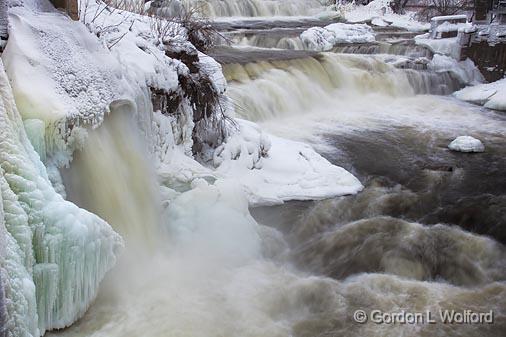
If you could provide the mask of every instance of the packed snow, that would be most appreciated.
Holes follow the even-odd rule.
[[[506,111],[506,79],[502,79],[492,83],[488,83],[467,87],[454,93],[454,96],[459,99],[472,103],[482,105],[490,109]]]
[[[324,27],[313,27],[303,32],[300,37],[307,49],[321,51],[327,51],[332,49],[336,44],[343,43],[358,43],[375,42],[375,36],[371,27],[365,24],[355,24],[335,23]]]
[[[485,148],[482,142],[479,140],[470,136],[459,136],[448,145],[448,148],[454,151],[461,152],[484,152]]]
[[[338,195],[354,194],[362,190],[363,186],[354,176],[342,168],[333,165],[314,151],[310,146],[303,143],[288,140],[263,133],[257,124],[243,120],[237,120],[240,127],[240,132],[231,137],[222,147],[216,150],[214,162],[218,166],[217,173],[226,179],[232,179],[246,187],[246,191],[252,204],[258,205],[265,204],[275,204],[290,200],[306,200],[327,198]]]

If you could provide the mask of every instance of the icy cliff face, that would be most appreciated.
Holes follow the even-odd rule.
[[[37,336],[50,329],[68,326],[85,312],[96,293],[99,283],[109,269],[114,265],[122,240],[103,220],[65,200],[56,192],[49,181],[45,168],[29,141],[23,127],[22,121],[15,104],[11,88],[2,64],[0,70],[0,128],[2,132],[0,138],[0,183],[2,199],[0,238],[7,244],[1,259],[2,280],[5,289],[7,316],[7,329],[14,336]]]

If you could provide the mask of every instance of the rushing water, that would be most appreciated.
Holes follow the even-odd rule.
[[[102,127],[91,131],[83,150],[76,153],[70,169],[64,172],[64,181],[68,198],[76,203],[98,215],[105,220],[132,245],[139,245],[143,248],[155,246],[160,226],[161,198],[158,192],[155,169],[149,165],[151,161],[147,156],[148,151],[134,119],[126,104],[118,104],[112,111]]]
[[[281,1],[277,0],[183,0],[183,4],[188,8],[197,8],[203,14],[210,17],[231,17],[235,16],[242,17],[254,17],[291,16],[314,15],[321,11],[322,7],[320,0],[285,0]]]
[[[456,101],[447,95],[463,85],[452,73],[436,73],[414,67],[399,68],[395,57],[369,54],[383,53],[430,56],[410,43],[396,49],[362,49],[353,47],[324,54],[278,50],[219,50],[215,55],[224,65],[224,73],[230,83],[228,92],[240,117],[258,122],[275,134],[312,143],[327,159],[353,172],[367,187],[359,195],[314,202],[290,202],[280,206],[251,209],[253,217],[248,214],[246,200],[237,197],[236,187],[224,183],[212,187],[203,182],[161,211],[157,207],[162,197],[156,187],[135,127],[123,111],[114,111],[103,126],[90,135],[90,148],[77,156],[67,176],[67,188],[74,201],[104,217],[129,238],[159,237],[150,254],[126,253],[119,266],[108,277],[90,311],[70,329],[49,334],[53,336],[147,336],[249,336],[253,337],[300,336],[502,336],[506,328],[506,252],[505,248],[506,186],[506,116]],[[356,309],[439,313],[446,309],[494,312],[495,324],[358,324],[352,320]],[[215,16],[300,14],[312,7],[312,2],[298,1],[300,7],[290,7],[293,2],[259,1],[204,1]],[[470,134],[484,141],[487,151],[482,154],[451,153],[446,146],[456,135]],[[264,13],[257,8],[268,4],[273,7]]]

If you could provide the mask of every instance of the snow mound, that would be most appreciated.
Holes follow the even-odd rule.
[[[459,136],[447,146],[449,149],[454,151],[470,153],[468,152],[484,152],[485,148],[482,142],[479,140],[470,136]]]
[[[454,96],[459,99],[472,103],[482,105],[490,109],[506,111],[506,78],[498,81],[491,83],[482,84],[465,88],[461,90],[454,93]]]
[[[313,27],[303,32],[300,36],[306,48],[311,50],[324,51],[331,50],[337,43],[363,43],[376,41],[372,28],[365,24],[352,24],[336,23],[323,27]]]
[[[218,167],[216,171],[219,176],[225,179],[232,179],[244,187],[252,205],[269,204],[277,204],[290,200],[311,200],[327,198],[341,195],[354,194],[362,190],[363,186],[354,176],[342,168],[333,165],[317,153],[309,145],[269,135],[261,131],[258,125],[248,121],[238,120],[240,131],[228,139],[224,145],[216,150],[215,163]]]
[[[10,10],[10,26],[11,34],[8,45],[2,57],[12,84],[18,107],[25,118],[36,118],[44,120],[48,124],[63,119],[76,119],[76,123],[96,123],[102,120],[109,103],[118,98],[114,94],[120,92],[121,71],[118,65],[103,46],[87,31],[85,26],[77,22],[73,22],[67,17],[56,11],[42,12],[35,12],[26,7],[15,7]],[[31,81],[24,81],[28,77]]]

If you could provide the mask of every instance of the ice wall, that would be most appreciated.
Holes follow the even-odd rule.
[[[100,282],[106,273],[114,264],[122,243],[121,239],[105,221],[65,200],[55,191],[48,179],[46,170],[28,139],[14,101],[13,93],[1,62],[0,67],[0,128],[2,132],[0,136],[0,181],[2,200],[2,236],[6,244],[6,251],[1,261],[2,276],[6,275],[5,290],[7,309],[7,325],[10,333],[14,336],[38,336],[46,330],[68,326],[84,313],[95,296]]]

